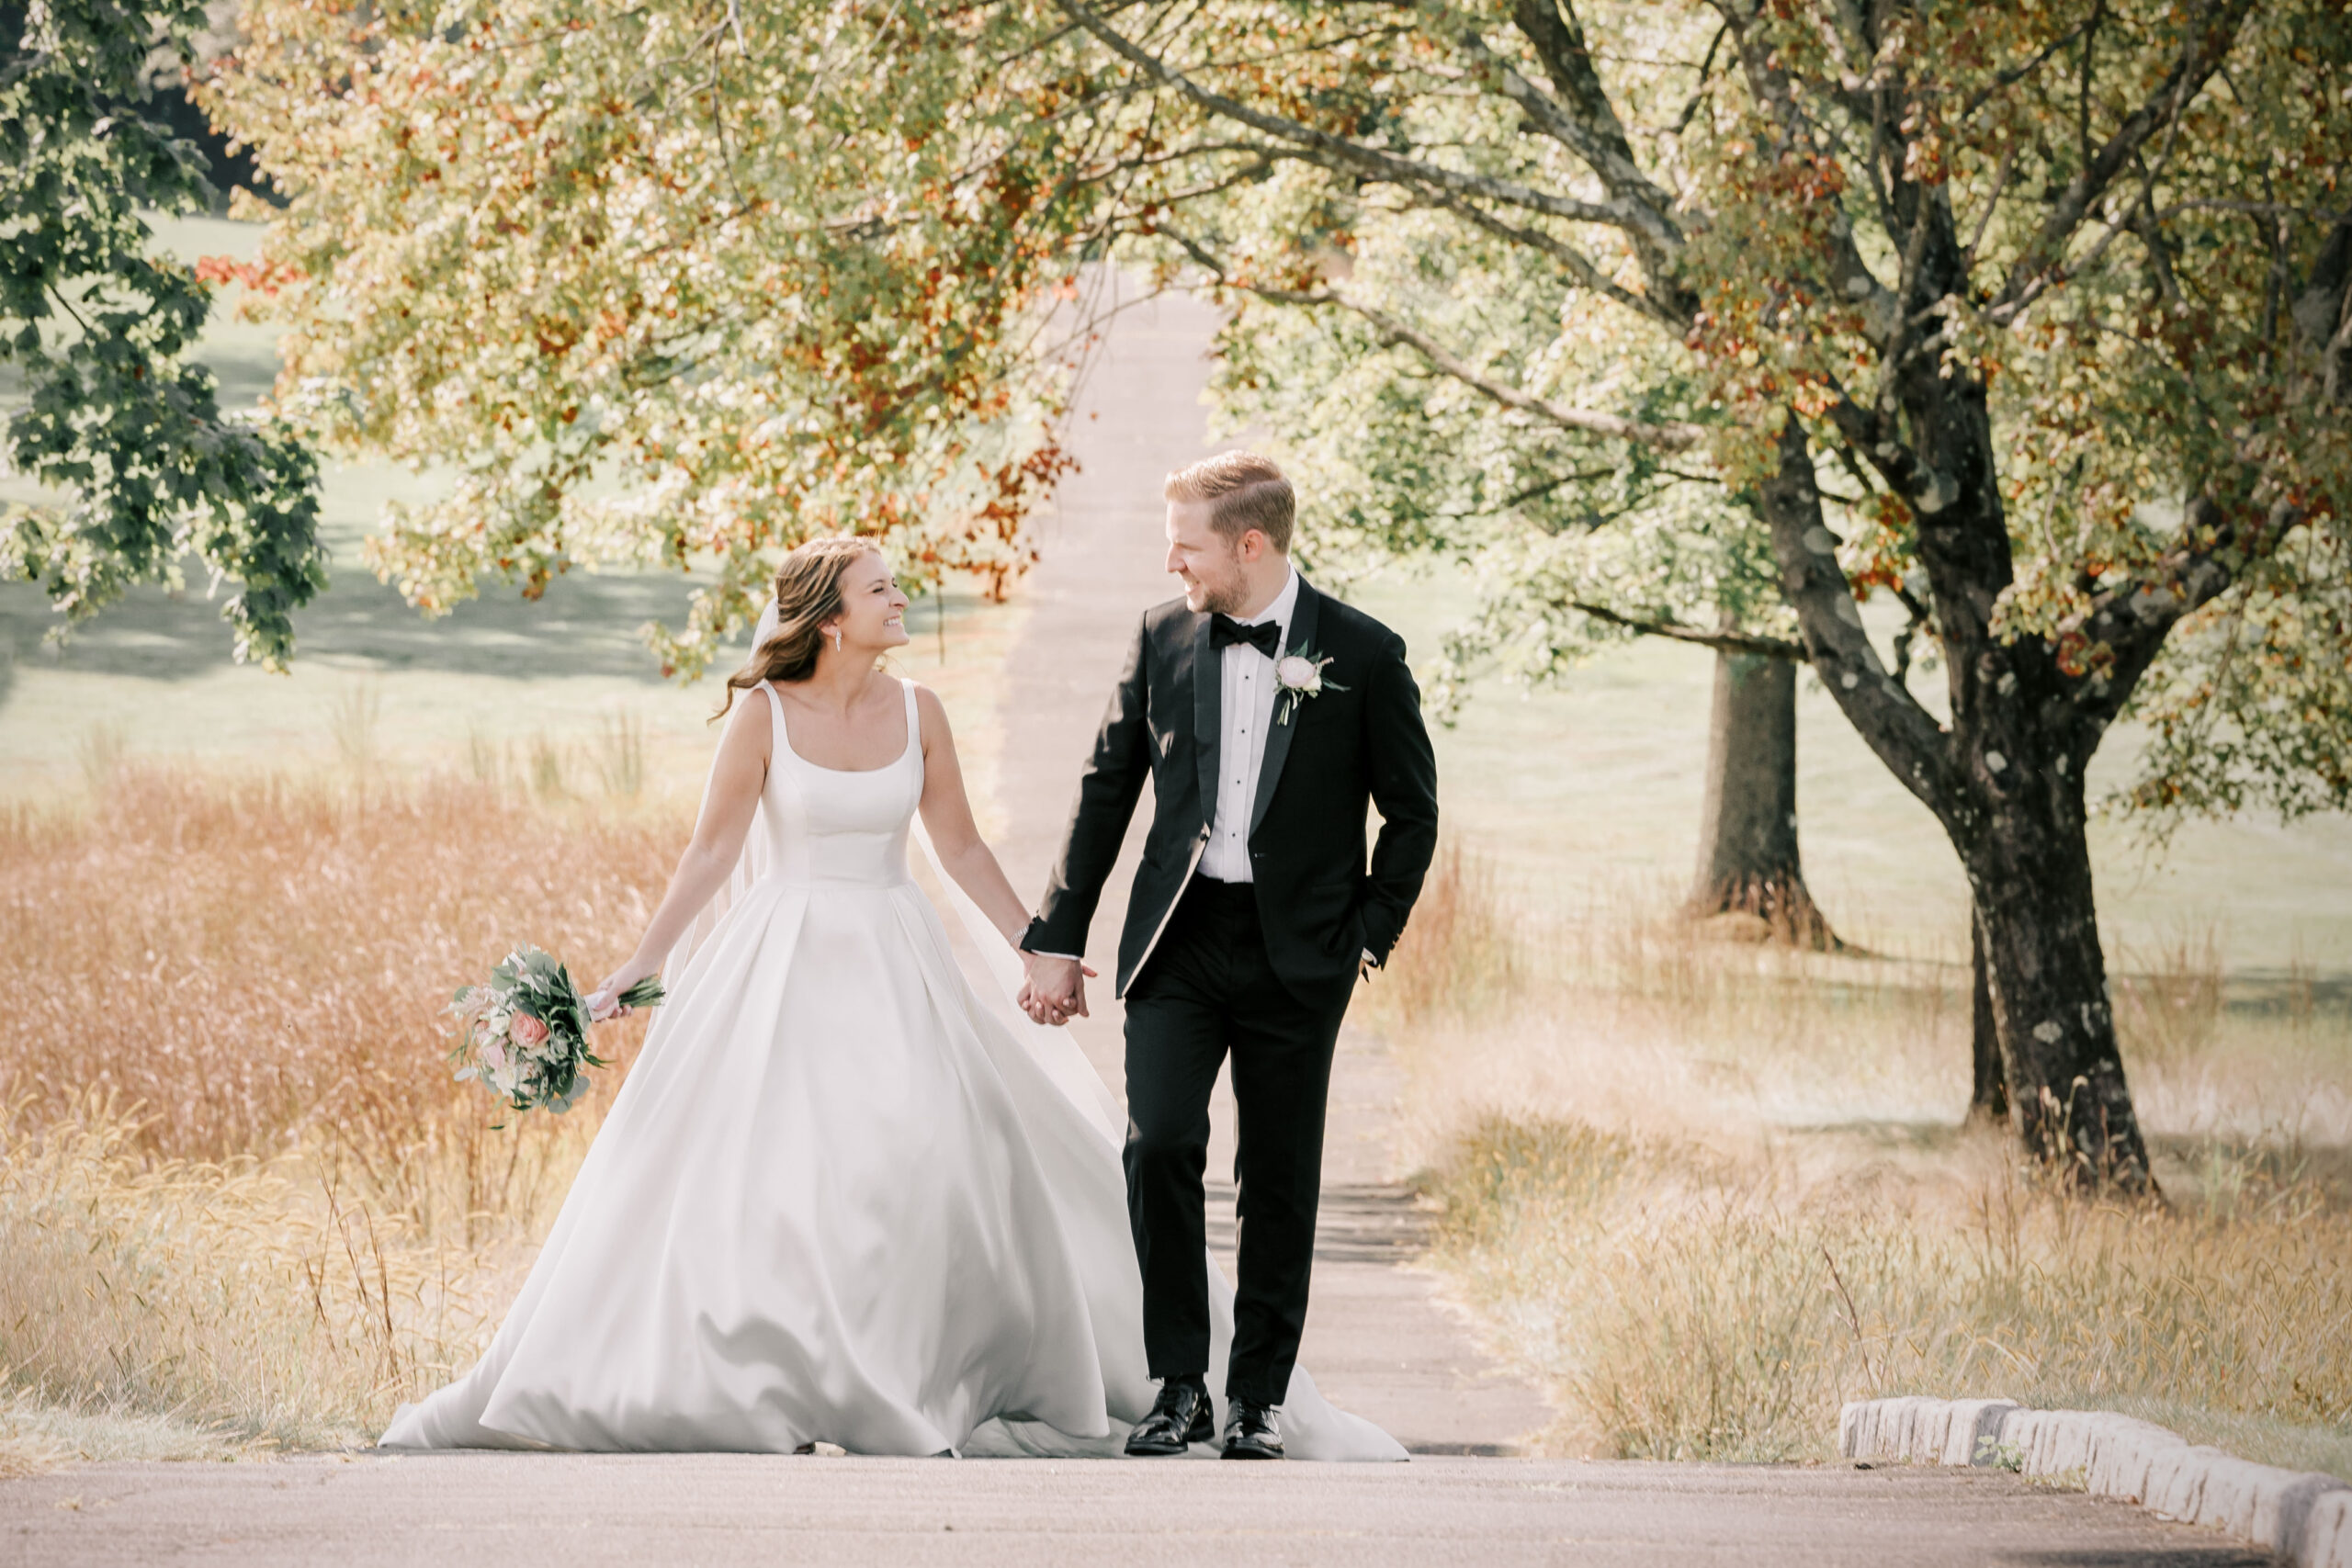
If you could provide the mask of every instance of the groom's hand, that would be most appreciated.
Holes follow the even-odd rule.
[[[1018,1001],[1034,1021],[1047,1025],[1063,1025],[1071,1016],[1090,1016],[1085,1001],[1083,978],[1095,973],[1077,958],[1023,952],[1025,980]]]

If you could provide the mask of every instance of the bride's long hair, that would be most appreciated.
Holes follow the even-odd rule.
[[[725,716],[739,692],[746,692],[769,680],[789,683],[808,679],[814,671],[823,637],[821,626],[842,612],[840,581],[850,564],[879,550],[871,538],[841,535],[807,541],[788,553],[780,564],[775,581],[775,630],[756,647],[744,666],[728,678],[725,701],[712,720]]]

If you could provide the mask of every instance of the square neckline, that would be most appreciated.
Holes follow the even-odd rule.
[[[784,752],[799,765],[820,773],[849,777],[873,776],[891,771],[902,765],[918,746],[917,718],[912,684],[902,677],[898,677],[907,710],[907,729],[900,752],[889,761],[872,768],[857,769],[835,768],[814,762],[797,750],[790,737],[787,716],[773,679],[761,682],[774,707],[777,729]]]

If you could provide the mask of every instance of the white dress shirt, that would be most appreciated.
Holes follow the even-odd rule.
[[[1198,864],[1199,874],[1222,882],[1247,883],[1254,880],[1247,839],[1278,692],[1273,661],[1250,644],[1234,643],[1221,649],[1221,704],[1220,769],[1208,840]],[[1261,613],[1250,617],[1232,617],[1241,626],[1274,623],[1281,628],[1278,648],[1285,648],[1301,581],[1294,567],[1278,594]]]
[[[1221,689],[1220,774],[1207,839],[1196,868],[1199,874],[1227,883],[1254,882],[1248,844],[1250,821],[1278,693],[1273,662],[1250,644],[1234,643],[1221,650]],[[1280,626],[1278,648],[1286,649],[1301,581],[1293,566],[1281,591],[1263,611],[1250,617],[1234,617],[1238,625],[1253,626],[1272,621]],[[1375,960],[1368,949],[1361,955],[1367,965]],[[1042,953],[1038,956],[1075,958],[1072,954]]]

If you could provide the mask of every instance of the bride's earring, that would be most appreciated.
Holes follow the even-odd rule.
[[[841,651],[842,644],[841,632],[839,628],[835,627],[831,634],[834,646],[837,654]]]

